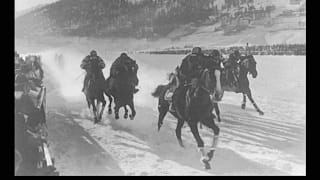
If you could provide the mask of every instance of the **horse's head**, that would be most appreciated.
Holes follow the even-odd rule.
[[[242,67],[246,68],[248,72],[252,75],[253,78],[256,78],[258,74],[256,67],[257,62],[255,60],[253,56],[254,55],[247,55],[243,61],[241,63]]]
[[[213,72],[211,72],[207,69],[206,69],[201,73],[200,80],[194,79],[191,82],[191,86],[190,88],[193,93],[193,97],[197,97],[200,96],[200,89],[204,90],[202,92],[211,95],[209,94],[213,94],[216,101],[220,101],[221,100],[223,95],[223,91],[221,87],[220,76],[220,70],[218,69],[213,69]]]

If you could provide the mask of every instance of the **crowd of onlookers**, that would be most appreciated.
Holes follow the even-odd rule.
[[[222,54],[231,54],[234,50],[238,50],[242,53],[246,53],[247,52],[253,55],[302,55],[300,56],[306,55],[306,44],[278,44],[274,45],[256,45],[245,47],[247,46],[239,46],[227,47],[217,48],[221,53]],[[191,49],[166,49],[168,50],[156,51],[152,51],[146,52],[144,53],[157,54],[187,54],[191,52]],[[203,49],[204,53],[208,53],[208,54],[214,49]]]

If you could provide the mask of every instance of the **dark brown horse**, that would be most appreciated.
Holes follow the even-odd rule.
[[[236,71],[237,84],[236,86],[232,85],[229,84],[226,78],[226,76],[231,70],[232,69],[228,68],[223,72],[221,77],[222,89],[225,91],[234,92],[243,94],[243,99],[241,107],[243,109],[245,109],[246,105],[246,96],[247,96],[253,105],[256,110],[260,115],[264,114],[262,110],[258,107],[254,100],[252,96],[251,90],[249,86],[249,82],[248,77],[247,78],[248,73],[252,75],[253,78],[256,78],[258,74],[256,67],[256,62],[253,56],[254,55],[248,55],[244,57],[243,57],[235,71]],[[217,104],[215,109],[219,109]]]
[[[216,94],[221,100],[223,93],[221,89],[220,80],[220,70],[212,70],[215,72],[211,73],[206,69],[201,73],[201,77],[197,80],[192,81],[192,83],[184,85],[181,84],[175,91],[173,97],[173,105],[176,111],[175,112],[171,112],[173,116],[177,118],[178,121],[176,129],[176,136],[180,145],[184,148],[181,136],[181,129],[183,126],[184,122],[187,122],[196,141],[200,152],[201,152],[201,161],[204,165],[207,170],[211,168],[209,163],[213,157],[214,152],[216,148],[220,129],[215,123],[214,120],[215,116],[212,112],[214,107],[211,98],[212,94]],[[159,85],[155,91],[152,95],[159,98],[158,108],[159,112],[158,127],[159,131],[163,123],[164,118],[169,109],[169,103],[165,100],[165,96],[166,92],[170,87],[169,83],[168,85]],[[214,136],[210,150],[207,154],[204,149],[204,143],[199,133],[198,129],[198,125],[199,121],[205,125],[210,128],[214,131]],[[210,75],[214,74],[214,76]]]
[[[136,114],[135,108],[134,105],[134,100],[135,86],[133,82],[133,78],[131,77],[135,77],[137,72],[134,68],[130,68],[123,66],[124,67],[119,67],[117,70],[117,76],[115,77],[109,77],[106,81],[106,87],[109,91],[105,93],[111,94],[110,95],[114,98],[115,108],[114,106],[115,119],[119,119],[119,110],[122,106],[123,107],[125,111],[124,118],[127,119],[128,117],[128,111],[127,106],[129,106],[131,113],[129,116],[130,119],[133,120]],[[108,87],[110,86],[110,81],[113,80],[112,87]]]
[[[93,117],[94,115],[94,123],[97,123],[101,121],[104,109],[106,105],[106,102],[104,96],[105,91],[104,90],[104,81],[101,72],[101,70],[96,62],[92,62],[89,67],[87,71],[87,75],[89,78],[88,82],[84,89],[84,94],[85,94],[89,110],[92,106]],[[102,102],[102,107],[100,111],[100,105]]]

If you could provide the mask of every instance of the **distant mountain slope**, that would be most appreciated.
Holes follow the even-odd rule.
[[[248,2],[257,2],[248,0],[243,1],[229,0],[159,0],[62,0],[36,8],[16,18],[15,23],[15,37],[54,36],[87,37],[91,37],[102,38],[106,37],[137,38],[156,38],[167,37],[173,40],[178,40],[182,37],[203,35],[207,37],[207,34],[216,35],[218,31],[225,31],[217,34],[224,35],[236,34],[246,29],[249,29],[255,26],[262,26],[268,22],[270,18],[270,13],[278,10],[271,4],[264,8],[264,10],[260,7],[249,6]],[[265,44],[263,38],[261,43]],[[222,1],[225,3],[220,5]],[[280,10],[277,14],[281,14]]]
[[[25,15],[32,12],[33,11],[34,11],[43,7],[47,5],[48,4],[40,4],[38,5],[33,7],[23,10],[15,12],[15,18],[17,18],[21,16]]]
[[[188,23],[206,19],[214,12],[213,0],[200,0],[196,1],[190,0],[142,0],[138,1],[120,0],[109,0],[105,1],[97,0],[64,0],[51,4],[19,17],[16,20],[16,36],[28,36],[38,34],[88,36],[126,36],[135,37],[164,35],[168,33],[180,24]]]

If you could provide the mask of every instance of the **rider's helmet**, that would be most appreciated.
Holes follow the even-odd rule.
[[[201,54],[202,54],[202,51],[200,47],[195,47],[193,48],[191,53],[194,54],[198,54],[196,55]]]
[[[127,57],[127,54],[125,53],[121,53],[121,55],[119,56],[123,57]]]
[[[97,56],[97,52],[94,50],[93,49],[90,53],[91,56]]]
[[[15,51],[15,57],[18,57],[19,59],[19,53],[18,55],[17,51]]]
[[[15,51],[15,64],[19,64],[19,58],[20,58],[18,53]]]
[[[27,64],[31,64],[35,62],[36,60],[36,56],[30,55],[26,57],[25,63]]]
[[[210,56],[217,58],[221,56],[219,51],[216,49],[214,49],[210,54]]]
[[[240,57],[240,53],[239,50],[235,50],[234,53],[235,57],[239,58]]]

